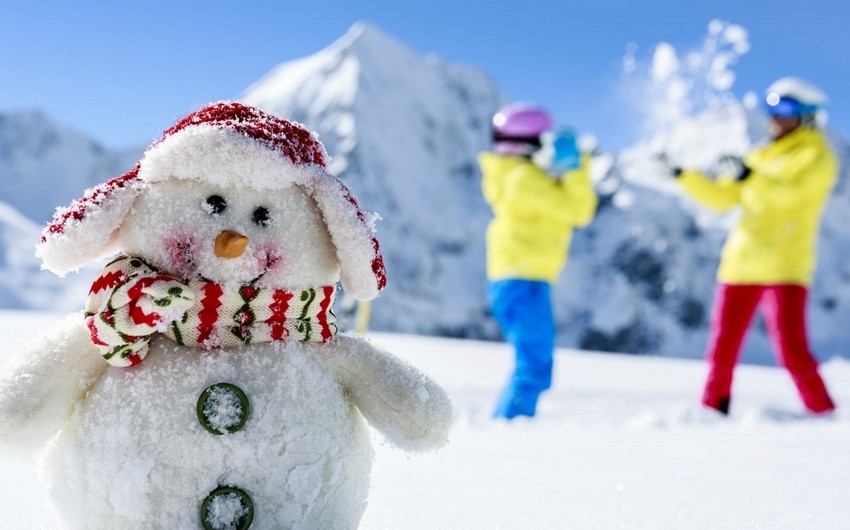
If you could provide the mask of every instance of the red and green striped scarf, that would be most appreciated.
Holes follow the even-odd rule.
[[[207,349],[235,347],[254,343],[285,340],[328,342],[333,339],[337,331],[333,309],[336,288],[329,286],[291,291],[276,289],[262,289],[246,284],[231,289],[225,285],[202,280],[185,280],[162,274],[140,258],[121,256],[108,264],[92,285],[84,311],[92,342],[111,365],[128,368],[142,361],[153,333],[162,333],[179,344]]]

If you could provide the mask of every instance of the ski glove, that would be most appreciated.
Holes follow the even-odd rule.
[[[666,153],[660,153],[655,156],[656,162],[661,166],[661,170],[667,173],[672,177],[677,178],[683,173],[683,169],[681,167],[672,165]]]
[[[552,170],[558,173],[562,173],[580,167],[580,152],[578,148],[577,141],[574,131],[568,129],[564,129],[557,132],[553,141],[553,148],[554,152],[552,162]]]
[[[720,157],[715,165],[715,169],[717,173],[731,176],[737,181],[745,181],[749,176],[752,170],[743,161],[740,157],[733,155],[724,155]]]

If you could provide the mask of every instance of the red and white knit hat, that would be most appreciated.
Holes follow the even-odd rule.
[[[145,184],[177,179],[196,180],[222,186],[274,191],[296,185],[301,186],[314,200],[321,211],[340,262],[342,283],[348,293],[360,299],[373,299],[386,284],[385,270],[373,226],[376,216],[364,214],[346,184],[326,171],[328,155],[315,135],[299,124],[235,102],[217,102],[209,105],[181,119],[149,147],[142,158],[131,171],[87,191],[83,197],[65,208],[57,209],[52,222],[45,227],[37,254],[43,261],[43,267],[61,275],[76,269],[89,262],[119,251],[116,235],[123,221],[131,212],[133,202]]]

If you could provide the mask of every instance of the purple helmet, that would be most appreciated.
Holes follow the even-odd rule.
[[[499,109],[492,119],[492,126],[494,150],[501,154],[517,154],[524,155],[531,154],[540,147],[540,134],[553,129],[554,123],[547,112],[535,104],[522,102],[507,105]]]

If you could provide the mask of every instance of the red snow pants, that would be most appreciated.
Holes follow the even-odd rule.
[[[760,304],[764,320],[779,361],[789,372],[807,409],[815,413],[831,412],[835,407],[817,370],[817,361],[809,351],[805,319],[805,309],[808,289],[800,285],[740,285],[718,284],[712,314],[709,340],[706,353],[709,371],[702,400],[703,405],[728,413],[734,367],[737,363],[742,342],[756,309]]]

